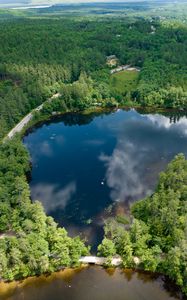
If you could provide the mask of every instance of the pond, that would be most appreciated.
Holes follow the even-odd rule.
[[[87,115],[79,114],[67,114],[59,118],[45,123],[35,128],[24,138],[24,142],[31,155],[32,163],[32,170],[30,182],[32,200],[41,200],[47,214],[52,216],[60,225],[65,226],[71,236],[82,233],[93,246],[93,251],[102,238],[104,218],[110,213],[121,214],[128,211],[130,203],[151,194],[157,182],[159,172],[163,170],[171,159],[179,152],[187,153],[187,117],[174,114],[167,115],[139,113],[133,109],[128,111],[122,110]]]
[[[165,280],[162,276],[148,274],[135,272],[131,270],[123,270],[115,269],[105,270],[99,267],[91,267],[76,270],[68,269],[62,272],[54,273],[48,277],[44,276],[36,278],[29,278],[19,284],[11,283],[13,284],[0,284],[0,299],[3,300],[81,300],[149,300],[170,300],[179,299],[179,294],[173,290],[169,289]]]

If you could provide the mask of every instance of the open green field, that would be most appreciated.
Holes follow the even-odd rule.
[[[139,72],[135,70],[136,71],[123,71],[111,75],[110,85],[112,89],[121,94],[125,94],[128,92],[130,92],[136,88],[138,82]]]

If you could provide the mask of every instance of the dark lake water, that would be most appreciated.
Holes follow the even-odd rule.
[[[62,272],[55,273],[48,277],[42,276],[38,278],[30,278],[19,284],[0,284],[0,299],[3,300],[170,300],[179,299],[176,292],[168,289],[164,278],[160,276],[146,274],[134,272],[130,270],[109,270],[107,271],[99,267],[92,267],[81,270],[66,270]]]
[[[24,138],[24,142],[30,152],[32,160],[32,177],[30,183],[31,191],[33,200],[40,200],[43,204],[48,215],[53,216],[56,221],[67,228],[70,234],[74,235],[81,232],[86,235],[92,245],[96,245],[102,237],[103,218],[107,215],[106,208],[112,205],[115,213],[120,214],[127,210],[130,203],[151,194],[157,182],[158,174],[177,153],[182,152],[187,154],[187,118],[174,115],[168,116],[157,114],[141,114],[133,110],[127,111],[119,110],[114,112],[88,115],[72,114],[65,115],[59,119],[51,121],[36,128]]]

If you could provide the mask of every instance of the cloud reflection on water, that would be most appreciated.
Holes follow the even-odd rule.
[[[33,185],[32,190],[32,197],[34,200],[38,199],[38,200],[42,199],[42,202],[45,208],[46,213],[50,213],[56,210],[57,209],[64,209],[73,195],[75,194],[76,190],[76,183],[74,182],[70,182],[69,184],[59,190],[58,185],[52,184],[42,183],[35,185]]]
[[[73,124],[53,123],[47,127],[43,126],[24,140],[31,153],[33,165],[31,187],[33,200],[41,200],[48,214],[53,216],[57,222],[66,227],[73,236],[83,231],[92,244],[97,243],[102,233],[103,220],[106,216],[104,209],[114,202],[116,211],[126,211],[129,203],[152,193],[158,178],[158,173],[164,169],[169,161],[179,152],[187,153],[187,117],[178,118],[176,114],[171,117],[155,114],[142,115],[133,110],[126,112],[119,109],[118,113],[114,113],[97,117],[90,123],[86,122],[86,117],[81,116],[81,123],[77,115],[75,121],[73,115]],[[83,126],[73,126],[77,123],[86,124]],[[91,224],[86,224],[87,220],[91,220]]]
[[[99,160],[105,163],[106,169],[106,181],[108,186],[111,190],[110,196],[113,201],[126,202],[140,199],[152,193],[157,180],[158,174],[165,166],[168,161],[183,148],[178,142],[179,138],[187,136],[187,120],[184,116],[176,123],[171,122],[170,118],[158,114],[152,115],[140,115],[136,112],[135,112],[122,120],[118,121],[118,127],[113,124],[107,124],[115,133],[117,137],[116,145],[111,155],[107,155],[103,153],[99,156]],[[184,146],[184,153],[185,149],[185,143]]]
[[[162,115],[156,114],[155,115],[149,114],[151,115],[146,115],[146,118],[152,122],[153,124],[159,128],[172,129],[180,131],[183,134],[187,135],[187,119],[186,117],[182,117],[174,122],[169,118]]]
[[[111,196],[112,200],[117,201],[123,201],[129,197],[134,199],[138,198],[142,194],[148,194],[149,190],[145,193],[145,187],[138,171],[137,156],[135,160],[133,156],[137,154],[132,143],[120,141],[117,146],[113,152],[112,156],[108,156],[101,154],[99,159],[105,163],[107,168],[106,175],[107,184],[111,189]],[[139,162],[141,159],[141,155],[139,155]]]

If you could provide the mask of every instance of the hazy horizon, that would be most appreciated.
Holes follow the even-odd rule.
[[[0,0],[0,5],[45,5],[45,4],[47,5],[52,4],[50,5],[57,4],[61,4],[59,3],[66,4],[70,4],[76,3],[74,4],[83,3],[101,3],[106,2],[111,3],[111,2],[115,3],[124,2],[148,2],[159,1],[163,1],[164,3],[164,0],[116,0],[118,1],[110,0],[71,0]],[[175,2],[177,1],[172,1]]]

